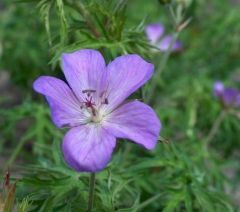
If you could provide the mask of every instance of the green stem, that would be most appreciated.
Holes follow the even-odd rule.
[[[141,87],[140,90],[140,97],[141,101],[143,101],[144,103],[145,99],[143,87]]]
[[[32,134],[30,133],[31,134],[27,134],[23,136],[20,140],[18,144],[11,155],[11,156],[7,162],[5,167],[4,169],[5,171],[8,167],[12,167],[11,166],[16,159],[18,155],[27,141],[31,138]]]
[[[213,138],[216,134],[222,122],[227,114],[226,110],[223,110],[216,119],[213,124],[212,127],[207,136],[204,143],[205,143],[205,147],[207,151],[209,144],[212,140]]]
[[[24,145],[26,141],[25,139],[21,139],[21,140],[18,144],[11,156],[9,160],[7,161],[6,165],[7,167],[11,167],[12,163],[14,162],[18,155]]]
[[[88,26],[89,29],[96,38],[99,38],[101,36],[99,32],[97,30],[92,22],[91,18],[89,13],[85,7],[86,6],[79,1],[77,2],[72,1],[75,3],[72,3],[66,2],[67,6],[68,5],[74,9],[76,9],[82,16],[85,21],[87,26]]]
[[[155,75],[152,80],[149,91],[148,92],[148,96],[146,98],[146,102],[149,103],[152,99],[153,95],[154,96],[157,85],[162,73],[165,68],[171,52],[171,50],[179,35],[179,32],[175,32],[173,35],[173,38],[170,44],[166,53],[165,53],[160,61],[160,63],[159,67],[155,73]]]
[[[95,173],[91,173],[90,175],[89,186],[89,195],[88,204],[88,208],[87,212],[92,212],[94,199],[95,182]]]
[[[149,103],[151,102],[153,96],[154,96],[157,85],[162,73],[166,66],[168,60],[171,53],[172,48],[175,42],[176,42],[180,32],[179,27],[182,22],[183,16],[183,10],[181,5],[180,4],[177,8],[177,12],[176,13],[174,12],[172,4],[171,3],[168,7],[168,10],[173,21],[173,23],[175,31],[173,34],[173,38],[167,50],[160,61],[159,67],[156,71],[151,83],[147,98],[146,97],[146,102]]]
[[[159,198],[160,198],[162,194],[156,194],[156,195],[148,199],[144,202],[139,205],[138,204],[137,210],[143,209],[145,207],[149,205],[155,201]]]

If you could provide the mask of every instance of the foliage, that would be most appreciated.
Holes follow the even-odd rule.
[[[239,184],[239,167],[235,165],[239,159],[239,111],[230,111],[207,147],[205,140],[212,126],[222,110],[221,105],[212,97],[212,83],[217,79],[224,80],[226,84],[237,85],[239,81],[240,54],[239,49],[239,7],[234,7],[234,1],[193,1],[184,9],[183,21],[192,18],[190,24],[180,32],[179,38],[185,47],[182,51],[170,55],[161,75],[157,80],[157,87],[150,102],[158,114],[163,125],[161,136],[168,139],[168,142],[160,142],[154,152],[147,152],[131,143],[119,141],[112,161],[106,170],[97,174],[95,202],[94,208],[98,211],[233,211],[239,206],[234,198],[234,190]],[[160,67],[165,54],[157,52],[149,43],[144,33],[144,25],[153,22],[164,22],[167,33],[176,33],[176,24],[169,13],[169,5],[161,5],[159,1],[131,0],[84,0],[80,1],[68,0],[22,0],[18,2],[4,0],[0,5],[0,68],[10,72],[12,84],[19,88],[23,98],[21,104],[4,107],[7,100],[0,98],[0,152],[9,157],[7,163],[2,167],[3,171],[10,165],[10,170],[16,170],[21,177],[17,182],[16,195],[19,211],[86,211],[88,195],[88,175],[84,173],[77,173],[69,169],[63,160],[60,147],[63,132],[55,128],[49,117],[49,110],[44,100],[34,94],[31,86],[34,79],[41,75],[56,75],[63,78],[59,64],[60,53],[85,48],[99,49],[108,61],[121,54],[136,53],[155,64],[156,72]],[[172,1],[171,8],[177,12],[182,5],[177,1]],[[143,97],[147,97],[151,82],[143,90]],[[17,162],[16,157],[24,159],[24,166]],[[226,169],[236,173],[233,177],[228,174]],[[143,98],[139,91],[135,98]],[[13,173],[13,181],[17,179]]]

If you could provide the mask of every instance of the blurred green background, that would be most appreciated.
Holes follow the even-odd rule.
[[[240,88],[240,1],[212,0],[188,0],[184,6],[184,19],[191,18],[191,22],[180,34],[179,39],[183,45],[183,51],[171,54],[164,70],[158,81],[158,86],[151,104],[158,114],[163,126],[161,136],[170,142],[160,142],[154,152],[148,152],[131,143],[120,142],[109,168],[97,175],[97,187],[95,207],[98,211],[238,211],[240,199],[240,113],[237,109],[228,114],[218,128],[210,144],[210,148],[206,149],[203,143],[214,123],[223,109],[221,105],[213,95],[212,89],[214,81],[221,80],[227,86]],[[9,166],[13,182],[18,179],[16,195],[16,205],[23,210],[30,211],[85,211],[88,185],[86,174],[78,174],[68,168],[63,161],[60,149],[61,139],[65,132],[55,128],[50,119],[48,106],[43,98],[33,92],[32,83],[39,75],[54,75],[63,78],[59,64],[59,56],[61,52],[84,48],[101,49],[107,61],[126,52],[139,54],[154,64],[157,70],[164,53],[155,53],[148,43],[144,31],[144,25],[159,22],[165,25],[167,33],[173,33],[174,29],[167,5],[162,5],[158,0],[104,1],[91,0],[81,1],[84,6],[84,10],[79,9],[72,0],[27,0],[19,2],[8,0],[1,0],[0,5],[0,169],[4,181],[4,173]],[[91,20],[92,24],[100,33],[100,37],[94,37],[87,20]],[[172,5],[176,10],[184,0],[178,0]]]

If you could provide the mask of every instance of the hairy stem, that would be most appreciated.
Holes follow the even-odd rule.
[[[95,182],[95,173],[91,173],[90,175],[89,186],[89,194],[88,203],[88,207],[87,212],[92,212],[94,199]]]

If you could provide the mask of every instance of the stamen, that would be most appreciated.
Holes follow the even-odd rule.
[[[82,93],[87,94],[87,98],[86,96],[85,101],[83,101],[81,107],[79,108],[83,109],[84,107],[86,108],[90,108],[93,116],[96,116],[96,110],[94,106],[96,106],[96,105],[93,101],[93,97],[91,96],[91,92],[92,93],[96,92],[96,90],[88,89],[87,90],[83,90]]]
[[[105,104],[109,104],[108,98],[105,96],[107,95],[106,91],[102,91],[104,92],[101,92],[100,97],[102,100],[102,102],[100,103]]]
[[[85,94],[86,93],[89,98],[91,94],[91,93],[95,93],[97,91],[93,89],[85,89],[87,90],[83,90],[82,93]]]
[[[87,90],[83,90],[82,93],[95,93],[97,91],[93,89],[85,89]]]
[[[109,102],[107,98],[105,98],[103,104],[109,104]]]
[[[91,107],[92,112],[93,116],[96,116],[96,111],[94,107]]]
[[[107,92],[103,91],[100,93],[100,98],[103,98],[103,95]]]

